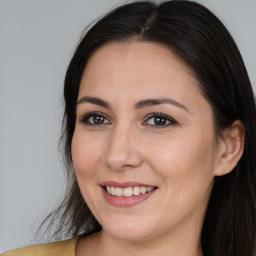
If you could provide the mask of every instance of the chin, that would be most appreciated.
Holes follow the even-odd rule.
[[[103,225],[103,230],[109,235],[117,239],[133,242],[135,241],[137,242],[149,239],[154,234],[154,230],[156,230],[157,229],[152,227],[148,224],[144,223],[141,222],[143,221],[133,223],[132,221],[126,220],[126,222],[118,222],[110,224],[110,221],[109,223],[105,228]]]
[[[141,231],[129,233],[124,231],[122,232],[114,232],[110,231],[107,233],[116,239],[125,241],[130,242],[137,242],[144,241],[150,238],[151,237],[150,235],[145,233],[145,231]]]

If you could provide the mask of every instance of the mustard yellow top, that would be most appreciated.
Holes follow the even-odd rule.
[[[0,256],[75,256],[75,250],[78,239],[78,237],[75,238],[58,242],[54,242],[46,244],[36,245],[22,248],[9,251],[2,254],[0,254]]]

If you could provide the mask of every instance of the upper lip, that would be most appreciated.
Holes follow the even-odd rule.
[[[99,184],[104,187],[106,186],[122,188],[131,187],[156,187],[156,186],[148,184],[140,183],[132,181],[123,182],[111,181],[105,181]]]

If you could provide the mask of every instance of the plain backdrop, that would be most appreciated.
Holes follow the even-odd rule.
[[[58,150],[62,113],[62,88],[65,71],[82,31],[91,21],[105,13],[112,7],[128,1],[107,0],[0,0],[0,252],[35,243],[34,234],[38,224],[60,199],[64,191],[63,168]],[[235,39],[240,49],[249,73],[252,84],[256,88],[256,0],[200,0],[199,2],[211,9],[226,25]]]

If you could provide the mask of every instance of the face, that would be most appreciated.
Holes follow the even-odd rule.
[[[83,197],[97,220],[101,223],[104,232],[110,236],[131,241],[150,239],[159,236],[167,236],[193,233],[200,230],[213,182],[215,171],[218,167],[218,153],[214,130],[212,109],[210,105],[200,92],[198,82],[193,73],[174,53],[160,44],[144,42],[134,42],[122,43],[112,42],[98,49],[89,60],[82,77],[77,104],[77,119],[72,144],[72,158],[77,178]]]

